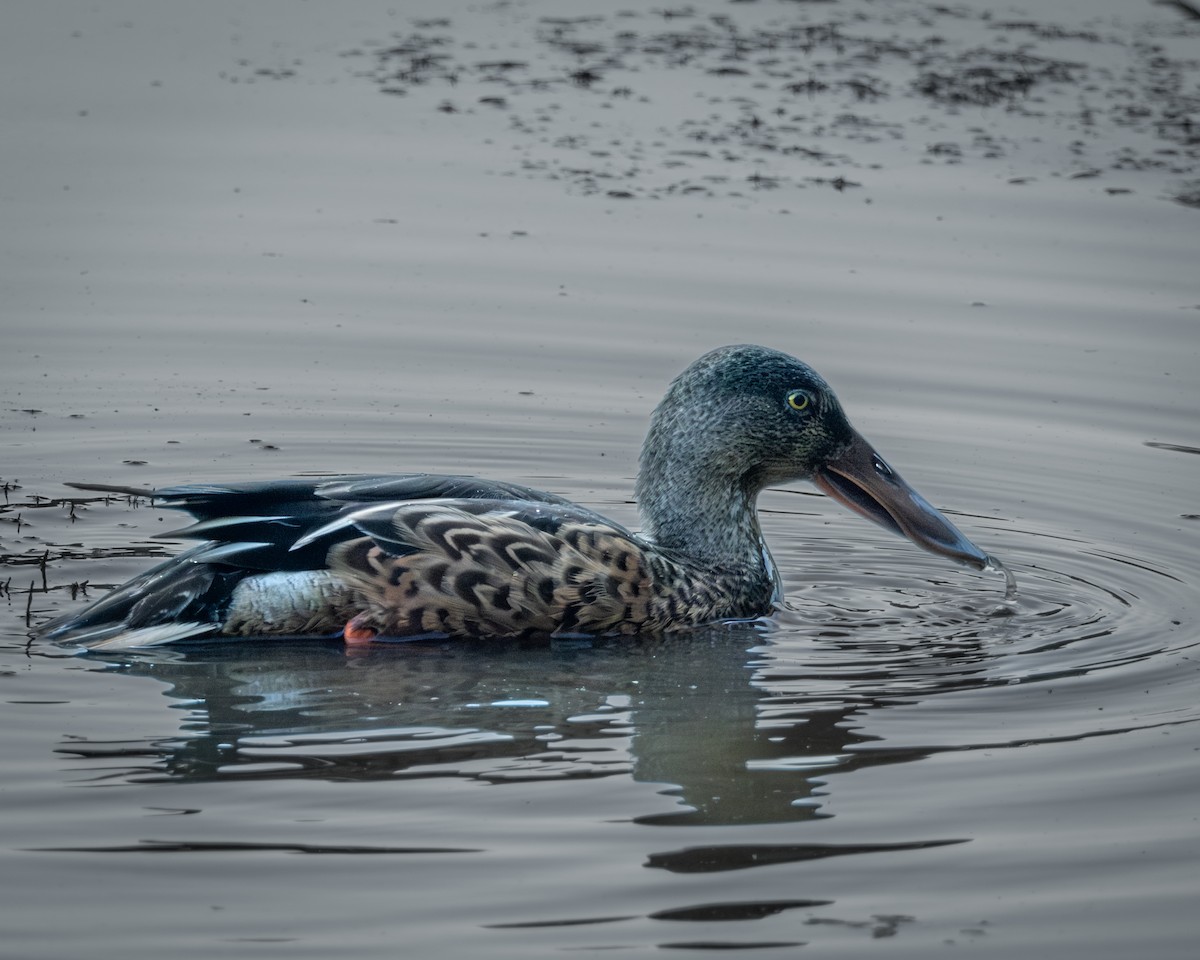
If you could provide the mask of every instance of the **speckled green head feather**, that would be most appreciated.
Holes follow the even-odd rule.
[[[854,435],[838,401],[824,380],[807,365],[779,351],[752,345],[720,347],[697,360],[673,381],[654,413],[642,450],[636,493],[643,521],[643,535],[656,543],[697,557],[724,558],[750,562],[763,549],[754,504],[759,493],[768,485],[810,478],[815,467],[835,456],[850,443]]]

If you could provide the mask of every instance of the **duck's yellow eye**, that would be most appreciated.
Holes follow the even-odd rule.
[[[811,405],[811,397],[808,392],[801,390],[796,390],[789,393],[787,397],[787,403],[791,409],[802,412],[808,410]]]

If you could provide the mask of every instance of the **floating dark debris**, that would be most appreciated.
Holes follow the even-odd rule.
[[[1175,202],[1184,206],[1200,209],[1200,181],[1188,185],[1178,192],[1172,195],[1171,199]]]
[[[1188,0],[1163,0],[1183,18],[1159,11],[1136,21],[1078,28],[1024,16],[997,17],[994,11],[900,0],[890,4],[813,1],[775,5],[740,3],[521,20],[506,4],[477,9],[472,16],[502,19],[510,42],[488,57],[461,27],[442,17],[413,19],[411,30],[347,51],[365,78],[390,97],[404,97],[402,110],[439,111],[464,123],[487,107],[506,111],[516,158],[504,173],[551,178],[585,194],[649,197],[733,193],[758,173],[754,165],[772,159],[771,186],[798,190],[824,167],[884,169],[899,156],[886,146],[913,136],[927,145],[924,160],[958,163],[1013,159],[1028,149],[1044,165],[1047,144],[1057,144],[1051,163],[1064,167],[1196,175],[1200,167],[1200,61],[1173,56],[1164,40],[1200,34],[1197,6]],[[287,79],[303,68],[299,61],[257,67],[243,60],[230,80]],[[575,164],[547,150],[583,150],[599,163]],[[1106,47],[1105,56],[1079,61],[1080,44]],[[1197,207],[1194,189],[1172,193],[1174,202]],[[685,161],[688,143],[704,144]]]
[[[944,59],[937,70],[924,70],[913,83],[917,92],[937,102],[948,105],[992,106],[1028,96],[1035,88],[1048,83],[1072,83],[1085,69],[1083,64],[1033,56],[1024,52],[997,51],[978,48]]]
[[[174,553],[169,543],[160,541],[126,542],[114,546],[85,548],[82,544],[57,542],[66,536],[76,522],[84,522],[83,512],[93,505],[116,506],[120,504],[136,509],[149,503],[146,499],[124,495],[54,498],[29,493],[18,503],[10,498],[0,505],[0,524],[10,525],[12,535],[20,539],[15,544],[0,525],[0,568],[33,568],[37,575],[25,585],[25,576],[19,576],[16,585],[12,575],[0,576],[0,598],[9,602],[24,597],[23,616],[28,627],[40,616],[34,605],[35,597],[65,596],[73,600],[88,599],[91,586],[108,587],[116,584],[96,584],[87,565],[99,562],[104,564],[117,559],[165,559]],[[13,481],[0,485],[8,495],[21,489]]]

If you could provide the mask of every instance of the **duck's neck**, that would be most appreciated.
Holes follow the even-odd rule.
[[[769,579],[773,578],[773,567],[763,539],[756,508],[758,489],[743,478],[722,473],[718,466],[691,455],[682,456],[669,445],[652,448],[649,440],[643,454],[635,490],[642,523],[642,536],[661,548],[672,551],[708,566],[742,569]]]

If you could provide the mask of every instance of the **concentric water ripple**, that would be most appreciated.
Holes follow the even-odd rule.
[[[1138,555],[1125,548],[1079,536],[997,523],[987,533],[987,543],[1011,565],[1021,588],[1012,616],[995,616],[1003,585],[1000,579],[947,568],[935,558],[914,557],[907,545],[867,533],[807,542],[793,564],[805,581],[791,590],[771,646],[763,648],[754,681],[769,695],[762,708],[772,714],[818,705],[847,711],[901,705],[905,714],[904,740],[949,748],[1033,740],[1073,738],[1198,719],[1200,713],[1181,676],[1196,677],[1198,640],[1185,627],[1187,598],[1194,589],[1178,571],[1187,567],[1174,558]]]

